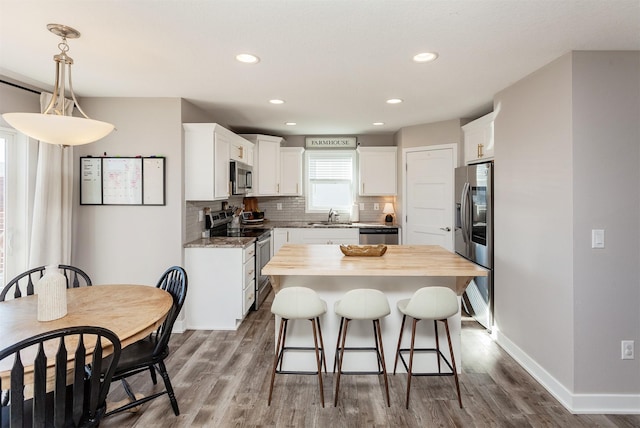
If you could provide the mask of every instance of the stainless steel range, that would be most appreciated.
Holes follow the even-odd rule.
[[[256,269],[255,302],[253,308],[256,311],[269,293],[271,289],[268,276],[261,274],[262,268],[267,264],[271,257],[271,229],[242,225],[238,228],[232,228],[231,223],[233,216],[233,210],[226,210],[209,213],[205,218],[205,226],[210,232],[210,237],[247,237],[256,238],[256,251],[255,264]]]

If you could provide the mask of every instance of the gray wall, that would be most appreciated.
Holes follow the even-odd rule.
[[[496,117],[494,125],[495,139],[495,190],[494,194],[495,320],[501,333],[512,341],[560,382],[572,390],[573,382],[573,248],[571,93],[571,57],[563,57],[500,93],[495,97]]]
[[[92,117],[115,124],[117,130],[105,138],[92,144],[76,147],[74,151],[75,163],[79,164],[79,157],[85,155],[99,156],[105,152],[110,156],[146,156],[155,155],[166,156],[166,206],[80,206],[78,200],[79,186],[77,181],[74,190],[76,203],[73,262],[90,272],[94,283],[129,283],[154,284],[167,267],[182,264],[182,216],[184,211],[183,198],[181,100],[177,98],[86,98],[81,100],[82,108]]]
[[[574,222],[573,226],[575,358],[575,392],[640,393],[640,294],[640,176],[640,53],[604,52],[577,52],[572,55],[573,67],[573,202]],[[636,360],[620,361],[620,342],[624,339],[634,339],[636,344]],[[605,229],[605,250],[591,249],[591,229]]]
[[[11,112],[40,112],[40,103],[39,99],[40,95],[2,83],[0,83],[0,114]],[[0,115],[0,126],[10,128],[10,127]]]
[[[459,119],[453,119],[445,121],[418,125],[402,128],[395,134],[395,139],[399,148],[403,149],[415,147],[458,143],[459,165],[463,164],[463,136],[461,126],[468,121]]]
[[[496,319],[502,343],[527,354],[529,367],[558,384],[557,395],[565,388],[576,400],[574,410],[582,405],[579,394],[638,394],[640,390],[640,360],[623,361],[620,357],[620,340],[629,339],[640,342],[640,289],[639,284],[640,204],[639,183],[640,54],[636,52],[576,52],[564,56],[496,95],[495,255],[495,291]],[[606,229],[606,249],[591,249],[591,229]]]

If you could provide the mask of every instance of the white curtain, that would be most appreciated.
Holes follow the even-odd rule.
[[[72,229],[73,153],[71,146],[64,148],[56,145],[40,142],[39,145],[31,231],[31,239],[29,255],[29,266],[34,267],[51,264],[70,264],[71,258]],[[45,109],[51,98],[51,94],[42,93],[40,98],[41,112]],[[66,114],[70,116],[74,106],[72,100],[68,105]]]

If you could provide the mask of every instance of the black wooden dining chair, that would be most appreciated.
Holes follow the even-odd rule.
[[[121,345],[117,336],[106,328],[87,326],[77,326],[46,332],[24,340],[0,351],[0,361],[13,357],[9,385],[3,385],[0,378],[0,388],[9,389],[9,402],[7,406],[0,406],[0,420],[3,427],[21,427],[25,426],[42,427],[93,427],[98,425],[106,410],[106,398],[121,351]],[[25,366],[33,366],[33,376],[25,376]],[[25,397],[25,389],[33,391],[32,397]],[[56,363],[47,370],[48,362],[54,358]],[[104,357],[110,353],[108,360]]]
[[[24,272],[20,274],[7,283],[0,293],[0,301],[4,301],[9,293],[12,292],[14,298],[19,298],[28,295],[34,295],[34,285],[44,274],[46,266],[40,266]],[[78,268],[73,266],[60,264],[57,268],[62,271],[66,281],[67,288],[76,288],[82,286],[92,286],[90,278],[85,272]]]
[[[174,323],[185,301],[187,290],[187,275],[182,267],[174,266],[164,272],[156,287],[169,292],[173,298],[173,304],[164,321],[157,331],[146,338],[124,348],[112,381],[121,380],[124,389],[131,401],[127,404],[108,412],[106,416],[135,407],[165,394],[168,394],[175,416],[179,415],[179,408],[164,361],[169,356],[169,340]],[[165,385],[165,389],[157,393],[137,399],[126,379],[131,376],[143,372],[149,369],[153,385],[157,384],[156,369],[160,373]]]

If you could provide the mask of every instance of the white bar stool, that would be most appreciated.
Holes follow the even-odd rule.
[[[324,347],[320,325],[319,317],[327,312],[327,306],[325,301],[319,298],[318,294],[312,289],[304,287],[291,287],[281,289],[275,296],[270,311],[281,318],[276,350],[274,360],[268,402],[269,406],[271,402],[273,389],[276,374],[303,374],[318,375],[319,384],[322,407],[324,407],[324,398],[322,376],[322,363],[326,371],[326,363],[324,351]],[[286,347],[285,343],[288,321],[297,319],[306,319],[310,321],[313,327],[314,347]],[[315,350],[315,354],[317,366],[317,371],[282,371],[282,363],[284,352],[289,350]]]
[[[384,379],[387,405],[390,406],[388,381],[380,325],[380,319],[388,315],[390,311],[388,300],[383,292],[373,289],[355,289],[346,293],[335,305],[334,310],[337,315],[341,316],[340,328],[337,340],[333,371],[335,372],[337,362],[338,368],[334,401],[334,406],[337,406],[341,374],[358,374],[363,375],[368,374],[383,375]],[[371,320],[373,324],[373,330],[375,342],[375,347],[346,347],[345,344],[348,326],[351,320]],[[369,371],[343,372],[342,367],[345,350],[364,351],[375,351],[377,355],[378,371]]]
[[[411,298],[398,301],[397,306],[399,310],[403,315],[394,366],[394,376],[396,372],[399,357],[408,373],[406,400],[406,408],[409,408],[410,389],[412,376],[454,376],[460,409],[462,406],[461,396],[452,343],[447,319],[457,313],[459,309],[457,296],[454,291],[446,287],[433,286],[418,289]],[[415,348],[415,337],[417,322],[421,320],[433,320],[435,333],[435,342],[436,348]],[[435,352],[437,357],[438,373],[416,373],[412,372],[414,352]],[[439,320],[445,327],[451,359],[451,364],[440,351],[437,324]],[[411,343],[410,348],[401,348],[401,343],[405,322],[407,315],[413,318]],[[441,358],[449,368],[450,372],[441,372]],[[402,354],[406,351],[410,352],[408,368]]]

